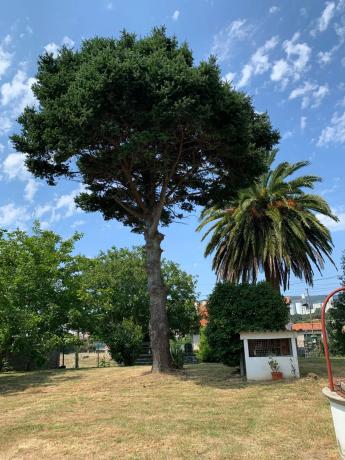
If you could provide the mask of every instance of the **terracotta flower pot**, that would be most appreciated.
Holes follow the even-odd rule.
[[[278,371],[272,371],[271,374],[272,376],[272,380],[279,380],[283,379],[283,373]]]

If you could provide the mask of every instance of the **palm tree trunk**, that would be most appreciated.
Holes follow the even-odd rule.
[[[278,271],[273,272],[270,266],[266,261],[264,264],[264,266],[265,278],[267,282],[271,284],[272,287],[280,293],[280,282],[278,274],[277,276]]]

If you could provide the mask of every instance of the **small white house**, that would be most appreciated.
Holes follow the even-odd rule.
[[[296,332],[285,330],[283,331],[247,332],[241,332],[240,337],[244,344],[245,372],[248,380],[272,380],[271,369],[268,362],[271,356],[279,363],[279,371],[283,373],[283,378],[298,378],[300,377],[296,343]]]

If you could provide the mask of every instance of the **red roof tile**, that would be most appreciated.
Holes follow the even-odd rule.
[[[298,323],[293,324],[292,326],[292,330],[295,331],[320,331],[322,330],[321,321],[315,321],[317,322]]]

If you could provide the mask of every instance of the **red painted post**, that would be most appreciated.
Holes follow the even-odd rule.
[[[328,385],[330,390],[334,392],[334,387],[332,370],[331,363],[329,355],[328,341],[327,337],[326,322],[326,307],[330,299],[336,294],[341,291],[345,291],[345,287],[341,287],[332,291],[326,298],[323,303],[322,308],[322,315],[321,319],[322,325],[322,331],[324,347],[326,361],[327,365],[328,379]]]

